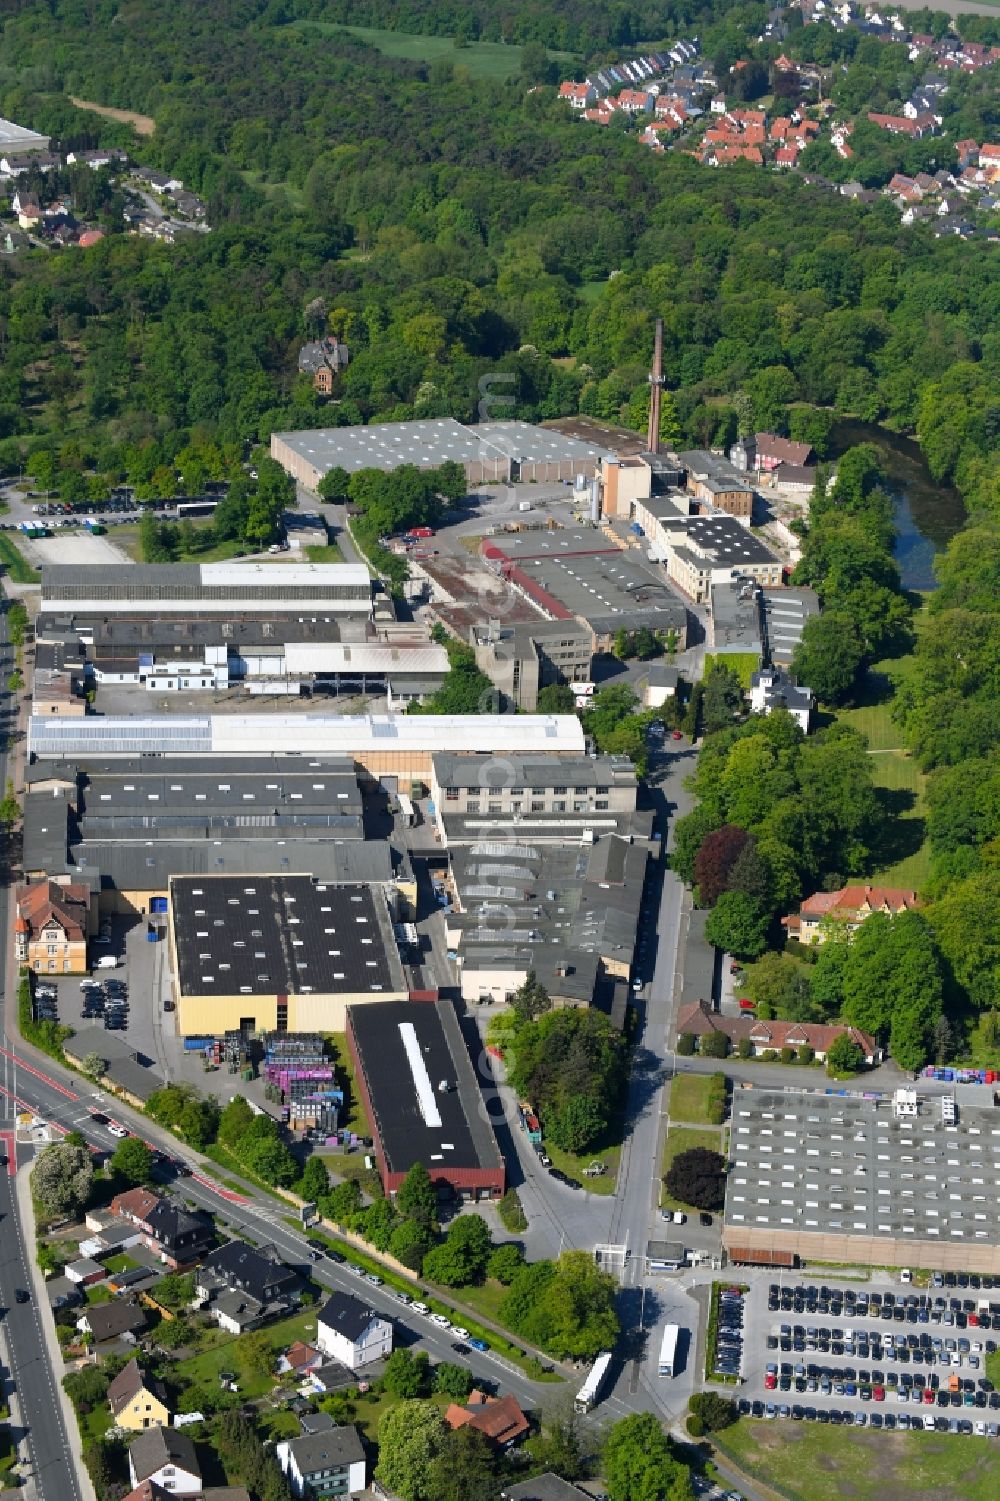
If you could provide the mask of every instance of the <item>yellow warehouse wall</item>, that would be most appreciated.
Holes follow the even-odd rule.
[[[241,995],[179,996],[177,1004],[178,1025],[181,1036],[218,1036],[228,1030],[237,1030],[243,1017],[253,1018],[255,1030],[275,1030],[277,1025],[277,995]],[[407,999],[407,991],[387,991],[373,993],[292,995],[288,997],[288,1031],[346,1031],[346,1007]]]

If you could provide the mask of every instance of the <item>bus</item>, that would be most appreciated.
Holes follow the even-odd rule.
[[[674,1377],[679,1335],[679,1327],[673,1324],[669,1324],[664,1327],[662,1337],[658,1365],[658,1377]]]
[[[606,1351],[599,1354],[584,1383],[575,1397],[574,1404],[577,1413],[588,1413],[596,1404],[599,1399],[602,1387],[608,1373],[612,1359],[612,1352]]]

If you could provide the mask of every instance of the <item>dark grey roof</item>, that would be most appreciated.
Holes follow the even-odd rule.
[[[204,1260],[203,1267],[224,1279],[229,1286],[246,1293],[263,1304],[298,1291],[301,1285],[299,1275],[282,1261],[273,1247],[256,1248],[240,1240],[232,1240],[215,1249]]]
[[[158,1073],[130,1058],[122,1058],[108,1061],[106,1076],[111,1084],[136,1099],[144,1103],[158,1090],[163,1087],[164,1081]]]
[[[725,458],[705,450],[693,450],[679,453],[680,462],[714,493],[737,491],[752,493],[752,486],[747,480],[746,476]]]
[[[575,1486],[552,1473],[547,1473],[530,1480],[505,1485],[501,1492],[501,1501],[582,1501],[586,1501],[588,1493],[582,1491]]]
[[[564,785],[575,788],[589,788],[599,785],[635,787],[637,783],[635,768],[626,756],[564,758],[552,756],[530,756],[508,755],[499,761],[488,755],[457,755],[438,753],[431,758],[435,775],[440,786],[481,790],[486,794],[492,786],[504,789],[517,785],[551,788]]]
[[[402,974],[383,899],[366,886],[329,885],[298,875],[251,878],[209,877],[177,877],[171,881],[171,907],[181,995],[228,994],[353,994],[403,989]]]
[[[362,1336],[373,1320],[386,1321],[386,1316],[351,1294],[344,1292],[334,1292],[329,1298],[319,1315],[319,1323],[326,1325],[354,1344]]]
[[[659,662],[654,662],[646,669],[645,678],[650,687],[676,688],[680,678],[680,672],[678,668],[667,663]]]
[[[73,1061],[80,1062],[90,1053],[96,1053],[108,1061],[135,1061],[136,1057],[135,1049],[121,1038],[99,1026],[87,1026],[79,1029],[63,1045],[64,1051]]]
[[[449,924],[462,932],[461,947],[465,969],[489,967],[484,956],[518,949],[530,951],[540,969],[546,954],[557,957],[572,948],[626,965],[632,964],[647,860],[646,846],[608,836],[593,846],[581,844],[531,844],[526,835],[522,843],[485,840],[451,851],[452,868],[463,911],[449,916]]]
[[[348,1007],[348,1030],[354,1041],[389,1172],[405,1172],[416,1162],[421,1162],[432,1176],[438,1168],[502,1169],[502,1157],[484,1111],[482,1097],[453,1002],[390,1002],[389,1004]],[[415,1077],[400,1032],[405,1023],[413,1027],[441,1125],[427,1124],[421,1110]],[[443,1080],[452,1087],[446,1093],[438,1089]]]
[[[304,1476],[328,1469],[346,1467],[351,1464],[364,1461],[365,1453],[359,1434],[354,1426],[342,1426],[312,1434],[305,1434],[287,1441],[290,1450],[294,1455],[297,1468]]]
[[[157,1427],[141,1433],[129,1447],[129,1456],[138,1483],[154,1474],[165,1465],[171,1464],[185,1471],[200,1477],[201,1471],[193,1442],[185,1431],[171,1428]]]
[[[149,1212],[146,1222],[154,1239],[169,1249],[189,1250],[201,1243],[206,1243],[213,1237],[212,1221],[203,1213],[190,1211],[170,1198],[160,1198]]]
[[[145,1327],[146,1321],[144,1311],[135,1304],[123,1301],[116,1301],[111,1303],[88,1307],[84,1313],[93,1337],[99,1341],[103,1341],[116,1338],[127,1332],[135,1332]]]

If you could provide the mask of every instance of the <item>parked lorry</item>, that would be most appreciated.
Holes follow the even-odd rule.
[[[574,1400],[575,1410],[579,1413],[589,1412],[598,1402],[612,1362],[612,1352],[606,1351],[599,1354],[587,1377]]]

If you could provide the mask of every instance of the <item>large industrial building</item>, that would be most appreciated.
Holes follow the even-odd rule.
[[[566,845],[588,841],[607,833],[626,834],[632,829],[636,809],[638,785],[635,769],[629,757],[564,757],[519,755],[471,755],[439,754],[432,757],[431,794],[442,839],[449,846],[476,843],[487,838]]]
[[[185,1037],[219,1037],[228,1031],[259,1032],[339,1032],[345,1029],[348,1009],[407,998],[407,989],[383,892],[365,885],[333,885],[303,876],[274,875],[247,877],[174,877],[170,883],[170,944],[179,1033]]]
[[[497,621],[474,625],[469,632],[477,666],[505,696],[524,712],[532,714],[537,708],[539,690],[554,683],[585,683],[590,679],[594,645],[594,634],[585,622],[537,620],[504,626]]]
[[[409,891],[407,872],[395,869],[389,844],[365,838],[363,802],[353,761],[344,758],[252,757],[221,767],[207,760],[149,756],[128,763],[90,758],[83,763],[37,762],[26,769],[22,867],[34,879],[51,876],[86,882],[100,897],[101,910],[145,914],[166,909],[169,879],[175,875],[309,874],[331,882],[366,881]]]
[[[484,483],[574,480],[578,474],[593,475],[605,450],[552,430],[519,421],[497,421],[468,426],[449,418],[272,433],[271,456],[295,479],[313,491],[328,471],[340,467],[350,474],[369,467],[388,472],[407,464],[422,469],[436,468],[448,461],[462,464],[470,487]]]
[[[359,1090],[372,1126],[375,1153],[386,1194],[395,1194],[413,1164],[423,1164],[442,1197],[454,1193],[469,1201],[502,1197],[505,1186],[505,1168],[453,1003],[447,1001],[413,1002],[393,1005],[350,1006],[347,1013],[347,1039]]]
[[[139,564],[126,568],[110,565],[49,565],[41,570],[41,615],[100,618],[108,616],[151,615],[238,617],[244,615],[274,614],[331,617],[350,615],[369,618],[372,610],[372,579],[365,565],[244,562],[196,564]]]
[[[553,531],[541,530],[495,535],[483,540],[481,555],[500,575],[532,601],[549,619],[584,622],[593,635],[595,652],[608,651],[619,629],[634,630],[642,627],[673,636],[678,650],[686,646],[687,614],[683,601],[639,558],[624,550],[612,534],[592,528],[571,527]]]
[[[502,835],[448,851],[456,902],[445,918],[449,947],[457,954],[463,999],[476,1004],[508,1002],[529,971],[536,971],[556,1004],[591,1004],[600,1000],[603,987],[610,1012],[623,1014],[636,946],[648,857],[646,843],[609,834],[592,844],[547,844]]]
[[[635,507],[635,513],[649,543],[649,557],[665,563],[668,576],[683,594],[700,604],[709,603],[713,585],[741,578],[768,588],[779,588],[783,582],[783,563],[770,549],[734,517],[718,512],[706,515],[691,516],[682,514],[670,500],[656,497]]]
[[[30,759],[85,763],[95,759],[131,760],[140,756],[174,756],[233,764],[235,759],[260,756],[349,757],[375,778],[384,774],[429,781],[434,752],[566,755],[577,756],[584,752],[583,729],[576,715],[378,715],[344,716],[312,714],[271,714],[257,716],[237,714],[192,716],[174,715],[68,718],[32,716],[29,722],[28,745]]]
[[[1000,1273],[1000,1125],[993,1110],[962,1107],[952,1120],[951,1102],[905,1090],[880,1097],[757,1089],[737,1093],[734,1102],[723,1242],[734,1261],[766,1260],[773,1252],[791,1254],[811,1263],[904,1266]]]

